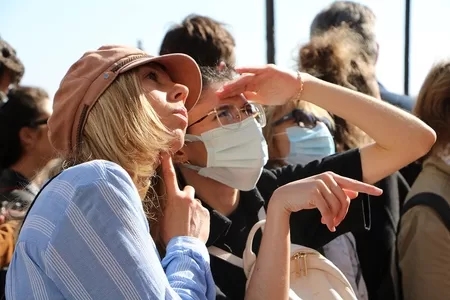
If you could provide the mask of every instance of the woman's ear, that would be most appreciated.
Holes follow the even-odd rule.
[[[37,132],[33,128],[27,127],[22,127],[19,132],[19,136],[23,149],[27,149],[25,150],[31,149],[33,148],[36,142],[37,138]]]
[[[224,61],[220,61],[220,62],[217,67],[218,71],[220,72],[224,70],[227,66],[225,62]]]

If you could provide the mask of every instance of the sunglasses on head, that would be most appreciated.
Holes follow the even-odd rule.
[[[29,127],[35,128],[42,125],[46,125],[48,121],[48,119],[42,119],[40,120],[34,121],[29,123]]]
[[[277,126],[280,125],[285,122],[293,120],[298,126],[308,128],[314,128],[316,125],[318,121],[322,121],[320,119],[316,117],[311,114],[307,113],[300,109],[295,109],[289,113],[273,123],[273,126]]]

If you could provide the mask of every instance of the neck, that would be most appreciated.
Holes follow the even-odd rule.
[[[35,159],[25,155],[9,168],[18,173],[19,173],[26,178],[31,182],[32,182],[42,167],[42,166],[37,164]]]
[[[187,168],[181,167],[180,170],[187,184],[194,187],[197,196],[215,210],[226,216],[230,215],[237,207],[239,203],[239,191],[235,189],[209,178],[201,176],[195,171]]]

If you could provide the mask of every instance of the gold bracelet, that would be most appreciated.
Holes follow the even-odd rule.
[[[304,87],[304,83],[302,78],[301,75],[300,71],[297,71],[297,79],[300,83],[300,87],[297,93],[292,97],[291,97],[290,101],[301,100],[301,96],[303,92]]]

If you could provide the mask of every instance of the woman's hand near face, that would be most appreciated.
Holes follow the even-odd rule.
[[[356,198],[360,192],[371,195],[378,196],[382,194],[382,190],[374,186],[351,179],[337,175],[331,172],[327,172],[290,183],[279,188],[275,191],[269,204],[269,210],[282,210],[288,215],[293,212],[296,212],[305,209],[311,209],[318,208],[322,215],[322,223],[327,225],[330,231],[335,231],[335,227],[339,225],[346,216],[351,200]]]
[[[267,65],[262,67],[250,68],[237,68],[238,72],[243,75],[223,87],[217,94],[220,99],[243,93],[248,100],[268,105],[281,105],[290,99],[299,98],[323,108],[330,113],[340,117],[355,125],[370,136],[376,142],[361,148],[361,166],[364,182],[375,183],[428,153],[436,140],[436,134],[429,126],[411,114],[377,99],[350,89],[323,81],[305,73],[300,73],[301,79],[300,81],[294,72],[284,71],[273,65]]]
[[[221,98],[226,98],[243,94],[248,100],[267,105],[282,105],[295,96],[301,90],[301,82],[298,80],[296,72],[281,69],[275,65],[267,65],[262,67],[246,68],[236,68],[236,70],[241,76],[234,80],[224,85],[216,94]]]
[[[165,246],[173,238],[179,236],[188,236],[197,238],[206,243],[209,236],[210,224],[210,219],[208,210],[202,206],[199,200],[194,198],[195,194],[194,188],[190,186],[186,186],[183,190],[179,190],[175,170],[171,158],[168,154],[162,155],[162,171],[166,192],[166,201],[164,213],[162,218],[161,235]]]

